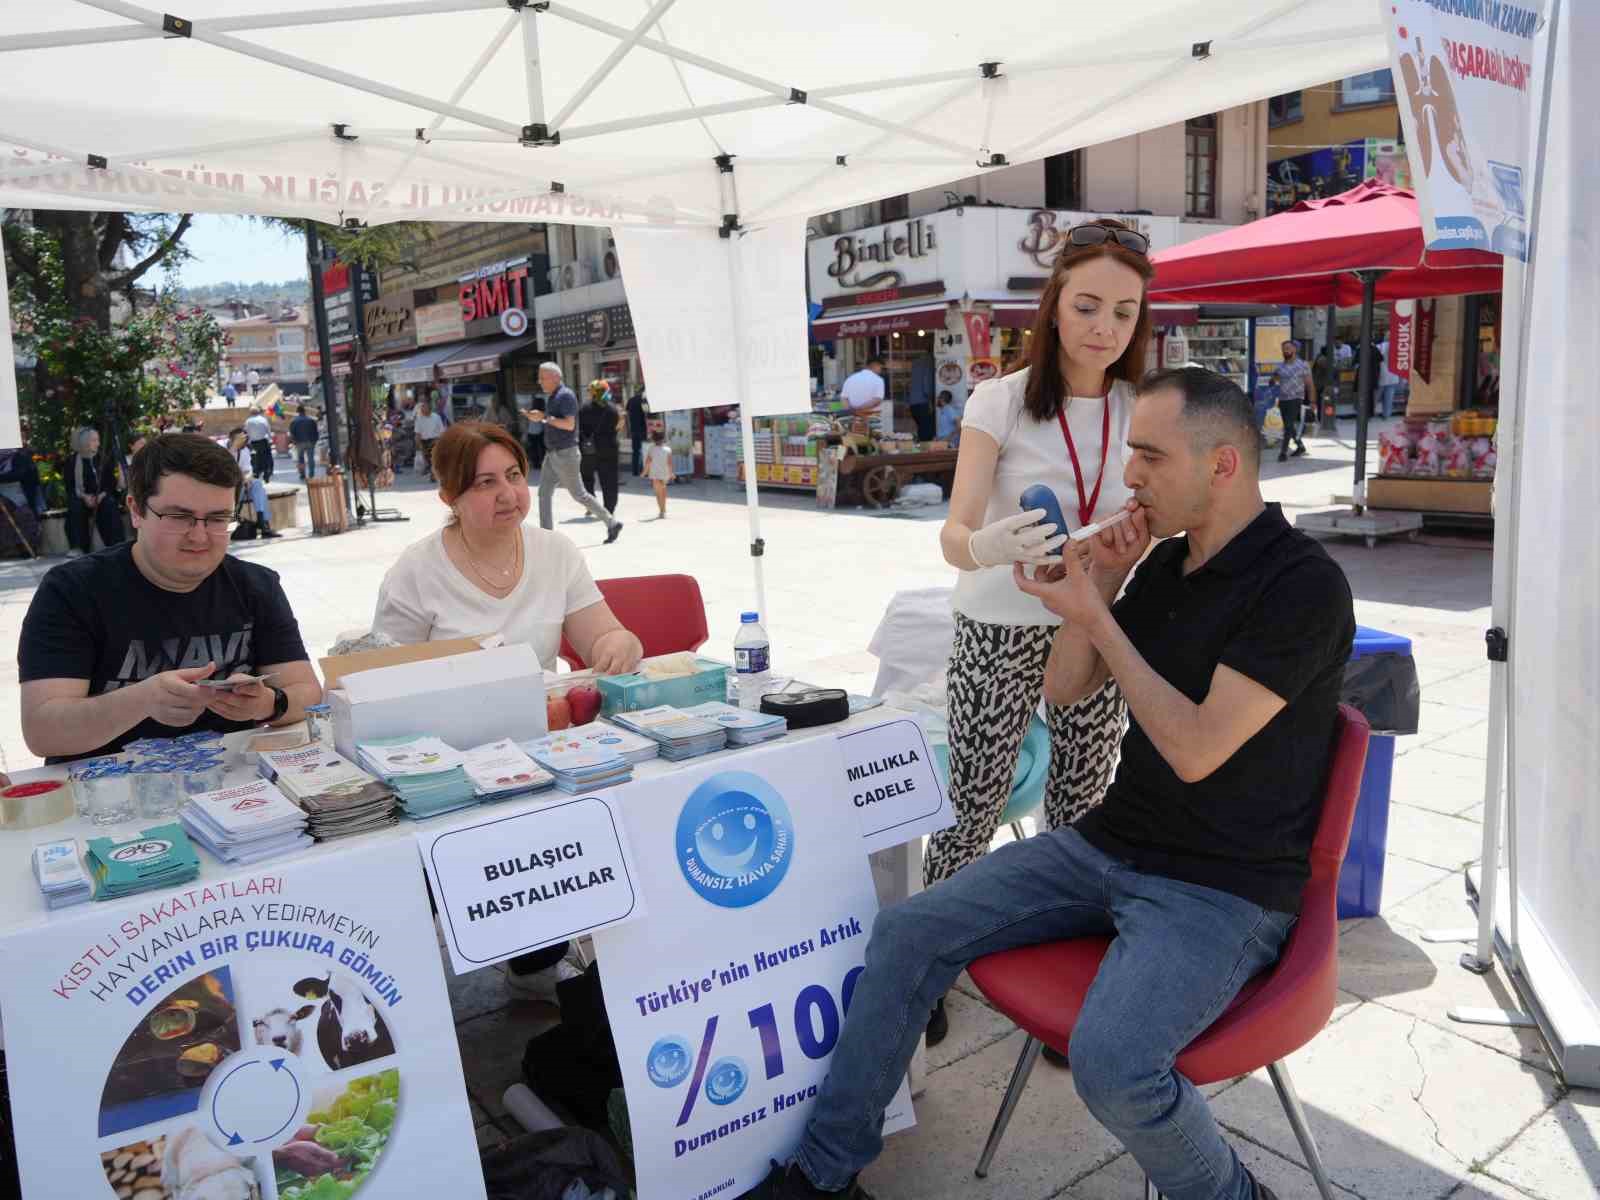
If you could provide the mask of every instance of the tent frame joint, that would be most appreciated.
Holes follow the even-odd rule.
[[[804,90],[797,88],[791,86],[789,97],[787,104],[793,104],[804,105],[808,103],[808,93]]]
[[[1205,61],[1211,57],[1211,53],[1212,41],[1208,41],[1192,43],[1191,52],[1191,57],[1198,61]]]
[[[552,194],[564,194],[566,190],[565,185],[562,181],[550,181],[549,189]]]
[[[733,234],[741,229],[737,213],[724,213],[718,232],[719,238],[726,239],[730,238]]]
[[[839,167],[844,167],[848,166],[847,158],[849,156],[842,154],[836,156],[835,161],[835,165]]]
[[[1003,74],[1001,70],[1002,63],[998,61],[987,61],[979,64],[981,78],[988,80],[1003,78]]]
[[[1485,637],[1487,659],[1491,662],[1507,663],[1509,659],[1509,649],[1510,641],[1508,632],[1503,627],[1495,626],[1486,630]]]
[[[519,142],[523,147],[558,146],[561,141],[560,131],[551,132],[546,122],[535,122],[522,126]]]
[[[542,13],[547,12],[550,6],[550,0],[505,0],[507,7],[513,11],[519,13],[530,10],[536,13]]]
[[[162,21],[162,31],[170,37],[191,38],[193,31],[193,22],[187,19],[169,14],[163,14]]]
[[[331,128],[333,136],[335,139],[347,142],[356,142],[359,136],[347,133],[348,125],[345,123],[332,123]]]
[[[975,165],[984,169],[1006,167],[1011,165],[1006,155],[1002,153],[991,153],[986,160],[982,159],[978,160]]]
[[[91,169],[105,170],[108,169],[108,160],[106,156],[91,153],[86,155],[86,166]]]
[[[734,169],[733,163],[734,155],[726,153],[715,155],[714,160],[720,173],[725,174],[732,174]]]
[[[751,542],[750,547],[750,554],[752,558],[760,558],[764,556],[766,545],[765,539],[758,537]]]

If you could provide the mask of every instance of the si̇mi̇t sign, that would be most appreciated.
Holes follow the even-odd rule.
[[[587,796],[551,803],[532,810],[486,819],[476,815],[470,822],[417,835],[455,972],[460,974],[603,927],[635,919],[645,912],[636,872],[616,806],[636,783],[609,792],[607,797]]]

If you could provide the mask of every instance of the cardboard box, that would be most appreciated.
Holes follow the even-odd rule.
[[[337,688],[343,676],[357,672],[479,651],[486,648],[477,638],[463,638],[431,642],[414,645],[389,647],[333,657],[322,657],[319,662],[326,690]]]
[[[1436,478],[1407,478],[1379,477],[1366,480],[1366,502],[1369,508],[1427,512],[1447,512],[1481,514],[1488,515],[1491,511],[1492,481]]]
[[[340,687],[328,692],[337,750],[354,760],[356,743],[377,738],[426,734],[436,736],[458,749],[468,749],[506,736],[520,741],[542,736],[548,731],[544,677],[538,658],[530,646],[521,643],[343,674]]]
[[[609,715],[620,712],[629,712],[664,705],[675,707],[689,707],[710,701],[726,701],[728,666],[705,659],[697,659],[697,671],[691,675],[665,679],[651,679],[639,674],[600,677],[598,682],[602,698],[602,715]]]

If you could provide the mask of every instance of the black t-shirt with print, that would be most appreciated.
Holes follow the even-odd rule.
[[[87,679],[92,697],[170,670],[216,664],[215,679],[239,672],[258,673],[259,666],[305,660],[307,656],[291,607],[274,571],[230,556],[192,593],[174,593],[159,588],[142,575],[133,561],[133,543],[124,543],[55,567],[43,579],[23,621],[18,656],[20,682],[57,678]],[[86,754],[112,754],[128,741],[143,737],[172,737],[187,731],[148,718],[110,743]],[[249,728],[251,723],[231,722],[207,710],[189,729],[224,731]]]
[[[1288,525],[1278,504],[1271,504],[1206,564],[1185,576],[1188,538],[1176,537],[1159,544],[1141,564],[1113,611],[1118,623],[1151,668],[1195,704],[1205,701],[1217,666],[1226,665],[1282,698],[1286,706],[1211,775],[1195,784],[1182,782],[1131,713],[1118,770],[1102,805],[1086,813],[1074,826],[1091,844],[1145,872],[1228,892],[1275,911],[1298,913],[1332,756],[1336,712],[1355,629],[1351,592],[1343,572],[1318,542]]]

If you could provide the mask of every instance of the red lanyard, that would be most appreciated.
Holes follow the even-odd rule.
[[[1083,474],[1066,414],[1065,404],[1058,412],[1057,417],[1073,465],[1079,501],[1080,528],[1090,524],[1101,492],[1106,461],[1109,456],[1110,406],[1109,390],[1103,400],[1102,443],[1102,455],[1100,469],[1091,494],[1085,495]]]

